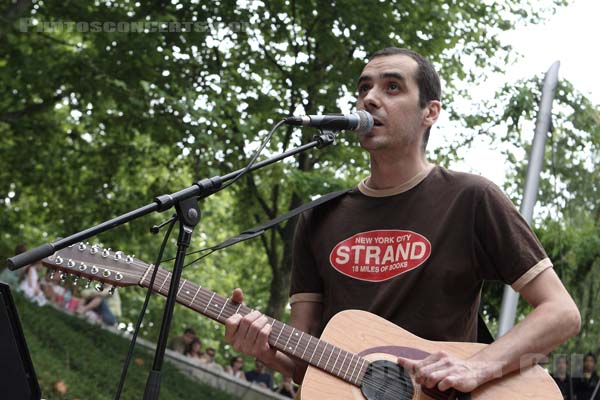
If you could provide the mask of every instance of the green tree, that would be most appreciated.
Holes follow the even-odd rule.
[[[16,242],[41,243],[82,229],[150,201],[152,197],[190,184],[193,180],[227,172],[246,165],[252,148],[274,119],[294,113],[334,112],[351,104],[356,80],[368,53],[392,45],[411,47],[433,59],[445,82],[444,100],[451,105],[453,97],[466,95],[462,82],[474,82],[509,62],[509,48],[499,43],[498,33],[525,22],[537,22],[564,1],[549,2],[546,8],[514,0],[457,2],[437,0],[421,4],[413,2],[310,1],[236,2],[229,0],[200,4],[172,2],[35,2],[19,0],[0,8],[0,157],[8,167],[0,171],[2,254],[8,256]],[[206,211],[222,198],[225,209],[207,213],[196,245],[202,245],[287,211],[315,195],[356,184],[356,177],[365,174],[368,161],[353,137],[339,137],[340,146],[307,153],[249,176],[232,188],[230,196],[222,194],[202,204]],[[270,281],[268,298],[256,297],[270,315],[281,317],[287,302],[294,221],[289,221],[257,240],[207,260],[190,275],[200,278],[223,260],[230,261],[231,277],[259,277],[256,286],[251,279],[243,281],[254,295]],[[141,258],[154,253],[158,240],[146,238],[145,229],[162,218],[154,216],[103,235],[100,240],[114,248],[134,249]],[[116,31],[109,26],[114,22],[196,22],[186,31],[171,32],[153,28],[144,33]],[[287,127],[278,133],[269,146],[270,154],[310,139],[314,132]],[[455,155],[450,145],[430,155],[439,163]],[[46,23],[65,21],[81,22],[81,26],[50,29]],[[469,119],[453,111],[453,116],[468,126]],[[93,21],[110,24],[96,32]],[[227,279],[219,289],[228,289],[235,284]],[[183,317],[174,324],[185,324]]]
[[[557,350],[566,352],[597,350],[600,337],[595,326],[600,318],[600,314],[595,295],[600,288],[600,196],[600,179],[596,170],[600,162],[600,109],[578,91],[567,81],[561,80],[557,88],[552,113],[552,129],[548,137],[545,154],[545,166],[542,171],[534,227],[551,260],[557,273],[572,295],[580,310],[582,318],[582,332]],[[506,153],[510,166],[506,189],[517,205],[521,201],[528,162],[528,157],[522,158],[522,154],[528,155],[530,151],[533,126],[541,97],[542,80],[538,77],[504,87],[498,94],[496,103],[490,107],[489,121],[506,128],[505,134],[497,136],[497,140]],[[486,310],[493,321],[498,316],[501,286],[487,286],[485,300]],[[521,302],[520,313],[525,313],[529,307]]]

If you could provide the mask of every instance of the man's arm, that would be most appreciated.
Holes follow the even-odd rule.
[[[287,376],[291,376],[296,383],[301,383],[307,367],[306,363],[288,356],[272,347],[268,343],[268,338],[272,328],[265,316],[256,310],[243,317],[239,314],[235,314],[226,320],[225,341],[237,351],[257,358],[264,362],[266,366]],[[302,301],[291,305],[290,326],[312,335],[317,335],[320,325],[322,310],[321,303]],[[232,295],[232,302],[243,303],[243,294],[241,289],[235,289]]]
[[[520,293],[527,302],[534,307],[534,310],[502,337],[468,359],[462,360],[442,352],[435,353],[420,362],[401,358],[397,362],[414,374],[417,382],[429,388],[436,386],[442,391],[452,387],[463,392],[470,392],[480,385],[518,369],[538,362],[541,354],[547,354],[558,345],[578,333],[581,325],[580,315],[576,305],[552,268],[548,268],[526,285]]]

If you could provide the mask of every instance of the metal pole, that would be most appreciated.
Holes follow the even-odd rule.
[[[535,131],[526,178],[523,198],[521,204],[520,211],[525,220],[531,225],[534,206],[537,200],[540,174],[542,168],[547,134],[550,128],[551,120],[551,110],[556,88],[558,81],[558,73],[560,62],[556,61],[552,65],[547,72],[544,79],[539,110],[536,121]],[[508,332],[514,325],[518,303],[519,295],[510,286],[505,285],[499,321],[498,337],[502,336]]]

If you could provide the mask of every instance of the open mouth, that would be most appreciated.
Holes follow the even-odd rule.
[[[374,126],[383,126],[383,124],[379,119],[375,118],[374,119]]]

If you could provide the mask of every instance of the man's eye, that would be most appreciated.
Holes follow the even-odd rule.
[[[368,91],[369,90],[369,86],[367,85],[361,85],[360,87],[359,85],[358,92],[360,93],[364,93]]]
[[[394,83],[390,83],[389,85],[389,89],[394,90],[398,90],[400,88],[398,84]]]

